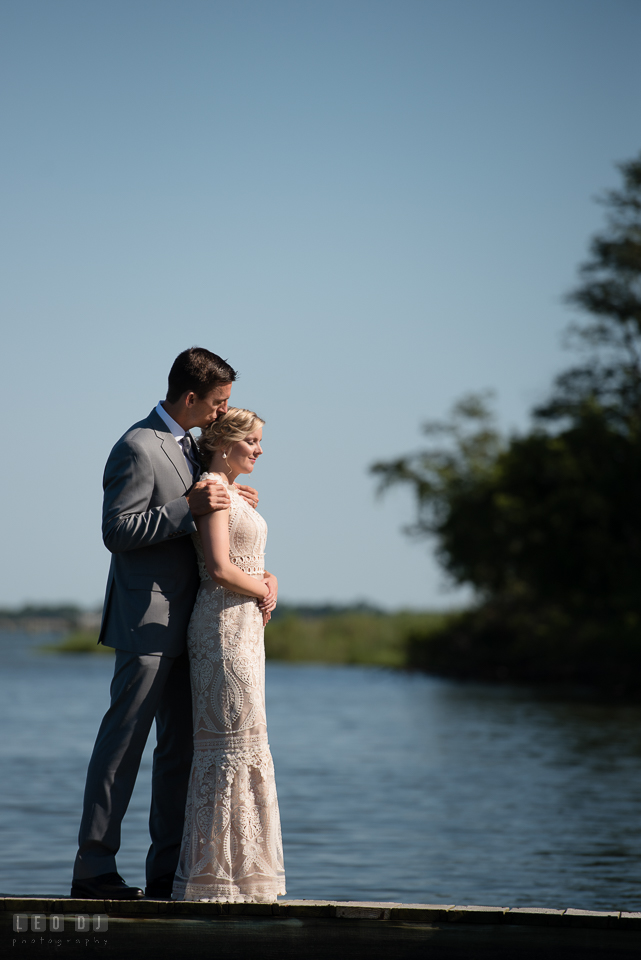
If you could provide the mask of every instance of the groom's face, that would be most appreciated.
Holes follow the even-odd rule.
[[[195,426],[203,428],[216,420],[227,411],[232,383],[220,385],[212,389],[204,398],[200,398],[193,394],[189,395],[190,414],[190,418]]]

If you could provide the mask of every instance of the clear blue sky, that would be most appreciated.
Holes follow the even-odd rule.
[[[101,474],[108,451],[120,434],[162,398],[173,356],[189,345],[203,345],[227,357],[242,373],[231,397],[265,417],[265,455],[253,476],[270,529],[268,564],[280,577],[282,597],[297,602],[368,600],[390,608],[452,605],[462,596],[447,592],[427,546],[406,542],[399,530],[412,516],[410,500],[399,493],[377,502],[367,468],[370,462],[415,448],[422,420],[442,416],[462,392],[495,388],[500,419],[506,430],[525,426],[529,408],[544,395],[553,374],[569,361],[560,336],[571,316],[560,301],[604,216],[593,198],[619,181],[614,164],[641,150],[641,4],[633,0],[244,0],[15,0],[0,7],[0,69],[2,73],[2,402],[4,435],[1,605],[30,600],[100,602],[109,560],[100,538]]]

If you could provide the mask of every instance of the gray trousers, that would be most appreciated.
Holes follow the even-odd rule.
[[[114,677],[111,686],[111,704],[102,721],[88,769],[79,839],[79,848],[74,867],[74,878],[81,880],[116,871],[116,856],[121,842],[121,823],[130,801],[142,756],[154,718],[156,722],[157,742],[153,757],[152,794],[149,826],[151,843],[146,863],[147,883],[174,871],[177,865],[183,829],[185,804],[193,749],[191,698],[188,657],[186,652],[175,658],[164,656],[140,655],[116,649]]]

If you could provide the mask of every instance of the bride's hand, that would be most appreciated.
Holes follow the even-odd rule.
[[[271,611],[275,608],[277,600],[277,580],[267,573],[263,580],[268,589],[268,594],[259,603],[259,609],[261,610],[263,625],[265,628],[271,617]]]
[[[268,594],[266,597],[259,601],[259,608],[261,612],[266,613],[270,612],[274,610],[277,604],[276,596],[272,594]]]
[[[276,577],[265,571],[263,582],[268,589],[268,593],[263,599],[259,601],[259,607],[263,613],[270,612],[276,607],[278,590],[278,582]]]

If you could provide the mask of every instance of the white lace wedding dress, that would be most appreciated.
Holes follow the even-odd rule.
[[[181,852],[173,889],[173,899],[230,902],[274,902],[285,890],[281,832],[273,765],[267,737],[264,691],[265,661],[262,616],[254,599],[228,590],[212,582],[205,565],[200,538],[194,534],[201,584],[189,626],[187,641],[190,660],[194,724],[194,757],[191,771]],[[264,553],[267,530],[265,520],[230,487],[230,560],[243,571],[260,579],[264,571]],[[204,474],[218,480],[218,475]]]

